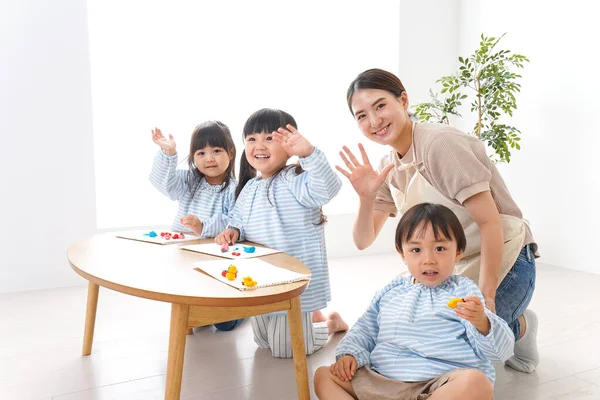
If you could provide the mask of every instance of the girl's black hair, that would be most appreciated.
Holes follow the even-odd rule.
[[[456,241],[457,245],[457,250],[464,252],[466,245],[466,238],[463,228],[455,214],[447,207],[439,204],[427,203],[422,203],[412,207],[404,213],[396,228],[395,242],[396,248],[399,253],[404,254],[402,245],[410,240],[418,229],[422,229],[431,223],[436,240],[443,238]]]
[[[230,180],[235,178],[235,164],[236,150],[229,128],[223,123],[219,121],[206,121],[197,126],[193,131],[190,143],[190,150],[188,158],[188,187],[193,197],[204,175],[196,166],[194,162],[194,155],[197,151],[207,147],[218,147],[222,148],[227,152],[230,159],[229,165],[225,173],[224,184],[220,191],[224,190],[230,185]]]
[[[297,124],[295,120],[289,113],[276,109],[263,108],[253,113],[246,121],[243,128],[243,140],[245,144],[246,136],[257,133],[265,133],[269,134],[276,130],[289,124],[297,129]],[[240,164],[240,177],[235,194],[235,199],[237,199],[243,188],[250,179],[256,177],[256,170],[249,164],[244,150],[241,155]],[[278,171],[275,176],[282,172]]]
[[[298,130],[298,126],[294,118],[287,112],[277,109],[263,108],[253,113],[247,120],[243,128],[243,137],[244,143],[247,136],[252,134],[261,133],[269,134],[281,127],[285,128],[289,124]],[[240,162],[239,182],[234,196],[236,200],[244,187],[248,181],[256,177],[257,171],[249,164],[244,150],[241,155]],[[272,205],[269,195],[269,189],[272,183],[283,171],[291,169],[298,175],[304,172],[299,163],[286,166],[272,176],[267,189],[267,198]],[[324,223],[327,219],[321,210],[321,217],[319,225]]]

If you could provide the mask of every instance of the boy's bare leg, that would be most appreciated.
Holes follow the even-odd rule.
[[[314,312],[313,313],[312,318],[312,322],[315,323],[321,322],[325,322],[327,319],[323,313],[319,310]]]
[[[330,367],[323,366],[318,368],[315,373],[314,380],[314,388],[317,396],[320,400],[337,399],[342,400],[346,399],[351,400],[357,398],[352,386],[351,381],[343,381],[341,380],[330,372]]]
[[[349,328],[348,324],[343,320],[339,313],[335,312],[331,312],[328,316],[326,321],[328,326],[329,334],[332,334],[338,332],[347,331]]]
[[[466,370],[457,370],[450,378],[448,382],[436,390],[429,398],[431,400],[493,400],[493,387],[488,377],[481,371],[473,369]]]

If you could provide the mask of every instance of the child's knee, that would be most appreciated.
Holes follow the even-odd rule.
[[[318,396],[322,393],[323,387],[328,383],[326,382],[331,381],[331,376],[330,367],[323,366],[318,368],[315,372],[314,377],[314,388],[315,392]]]
[[[470,370],[463,371],[461,379],[461,391],[470,398],[475,399],[492,399],[493,393],[493,387],[491,382],[485,374],[479,370],[473,369],[468,369]]]

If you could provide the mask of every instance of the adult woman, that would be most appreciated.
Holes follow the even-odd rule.
[[[455,273],[471,277],[478,283],[488,307],[507,322],[515,335],[515,355],[506,364],[522,372],[532,372],[539,362],[536,343],[537,317],[527,307],[531,299],[535,285],[535,263],[534,254],[537,250],[532,234],[496,168],[487,155],[483,144],[476,138],[443,124],[415,124],[408,113],[408,96],[400,80],[389,72],[373,68],[360,74],[350,85],[347,95],[348,106],[363,134],[374,142],[391,147],[390,153],[382,159],[378,171],[374,170],[363,147],[359,144],[362,162],[345,146],[340,154],[347,168],[336,168],[349,179],[360,198],[360,205],[353,232],[354,241],[359,249],[367,248],[376,238],[388,217],[404,211],[416,204],[426,202],[442,204],[452,209],[461,222],[467,236],[467,247],[462,262],[457,265]]]

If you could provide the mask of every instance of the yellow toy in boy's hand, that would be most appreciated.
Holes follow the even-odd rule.
[[[257,282],[253,280],[250,276],[247,276],[243,278],[243,280],[242,284],[249,287],[256,286],[257,284]]]
[[[456,308],[458,303],[460,302],[464,302],[464,299],[460,298],[453,298],[448,302],[448,306],[453,309]]]

